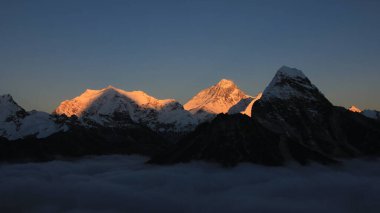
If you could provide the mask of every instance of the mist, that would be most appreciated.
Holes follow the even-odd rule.
[[[0,165],[0,208],[2,212],[270,212],[317,212],[343,212],[362,212],[371,213],[380,212],[380,165],[378,161],[353,160],[345,162],[344,166],[328,167],[317,165],[303,167],[296,165],[289,165],[285,167],[268,167],[250,164],[242,164],[234,168],[223,168],[214,164],[198,162],[168,166],[147,165],[143,163],[148,159],[138,156],[116,156],[89,157],[81,160],[67,161],[54,161],[45,163],[5,164]]]

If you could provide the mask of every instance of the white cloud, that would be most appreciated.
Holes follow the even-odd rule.
[[[213,164],[201,163],[184,164],[172,166],[162,166],[144,165],[145,158],[136,156],[105,156],[84,159],[79,161],[56,161],[45,163],[34,163],[9,165],[5,164],[0,166],[0,212],[7,212],[169,212],[309,212],[335,212],[380,212],[380,164],[376,161],[347,161],[344,167],[325,167],[318,165],[306,167],[295,166],[281,167],[266,167],[248,164],[244,164],[235,168],[225,169]]]

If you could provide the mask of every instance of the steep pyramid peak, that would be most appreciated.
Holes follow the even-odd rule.
[[[124,90],[117,88],[111,85],[108,86],[102,89],[99,90],[102,91],[114,91],[119,92],[124,91]]]
[[[5,95],[0,95],[0,102],[13,102],[13,99],[11,95],[9,94],[3,94]]]
[[[108,89],[116,89],[114,86],[110,85],[109,85],[105,88]]]
[[[0,122],[3,121],[5,121],[8,117],[13,116],[17,114],[17,112],[25,112],[25,110],[16,103],[13,99],[11,95],[7,94],[0,96]]]
[[[270,83],[266,88],[263,93],[262,100],[266,101],[267,100],[279,99],[286,100],[295,98],[300,99],[311,101],[323,100],[329,102],[318,89],[317,87],[313,85],[310,81],[303,73],[303,72],[297,69],[284,66],[282,66],[276,73],[274,77]]]
[[[237,86],[232,80],[222,79],[216,84],[208,88],[204,89],[198,93],[190,100],[184,105],[184,108],[194,114],[206,114],[215,115],[221,113],[227,113],[230,108],[236,104],[241,100],[250,97],[237,87]]]
[[[228,88],[236,86],[236,85],[232,80],[226,79],[222,79],[215,85],[223,88]]]
[[[287,66],[283,66],[277,71],[276,76],[276,77],[295,78],[307,78],[302,71],[295,68],[291,68]]]
[[[9,94],[3,94],[5,95],[0,95],[0,106],[15,106],[17,108],[21,108],[14,100],[12,96]]]
[[[352,106],[348,109],[353,112],[360,113],[363,111],[355,106]]]

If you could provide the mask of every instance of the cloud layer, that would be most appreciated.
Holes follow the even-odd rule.
[[[308,167],[291,166],[279,168],[266,167],[248,164],[243,164],[235,168],[229,169],[221,168],[216,165],[203,163],[195,163],[172,166],[160,166],[144,165],[145,158],[136,156],[103,156],[83,159],[79,161],[54,161],[46,163],[36,163],[5,165],[0,165],[0,212],[160,212],[306,212],[310,213],[331,212],[362,212],[371,213],[380,212],[380,164],[376,161],[352,161],[346,162],[344,167],[326,167],[315,165]]]

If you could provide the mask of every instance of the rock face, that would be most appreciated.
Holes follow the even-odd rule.
[[[251,162],[269,165],[280,165],[288,161],[296,161],[302,164],[306,164],[313,161],[321,163],[333,163],[338,158],[354,157],[365,155],[380,155],[380,124],[359,114],[352,113],[343,108],[333,106],[310,80],[299,70],[286,67],[281,67],[263,93],[262,97],[252,106],[252,118],[242,115],[221,115],[211,122],[201,125],[179,143],[169,152],[152,159],[151,163],[168,163],[187,162],[193,160],[204,160],[218,162],[228,166],[243,162]]]
[[[62,102],[54,112],[56,115],[77,116],[82,124],[88,126],[117,127],[123,127],[132,124],[139,124],[144,125],[157,132],[167,133],[168,132],[188,132],[194,129],[197,124],[197,120],[188,112],[184,110],[182,105],[173,99],[159,100],[141,91],[135,91],[129,92],[110,86],[100,90],[88,90],[76,98]]]
[[[7,138],[9,140],[13,140],[20,139],[33,136],[33,137],[42,138],[58,132],[67,130],[67,126],[62,124],[58,124],[54,121],[54,117],[47,113],[35,111],[27,112],[21,107],[16,103],[10,95],[2,95],[0,98],[0,136]]]
[[[184,108],[189,111],[200,121],[205,121],[214,118],[217,114],[222,113],[226,113],[235,105],[243,99],[248,99],[252,98],[239,89],[233,81],[225,79],[222,79],[221,81],[214,85],[201,91],[185,104]]]

